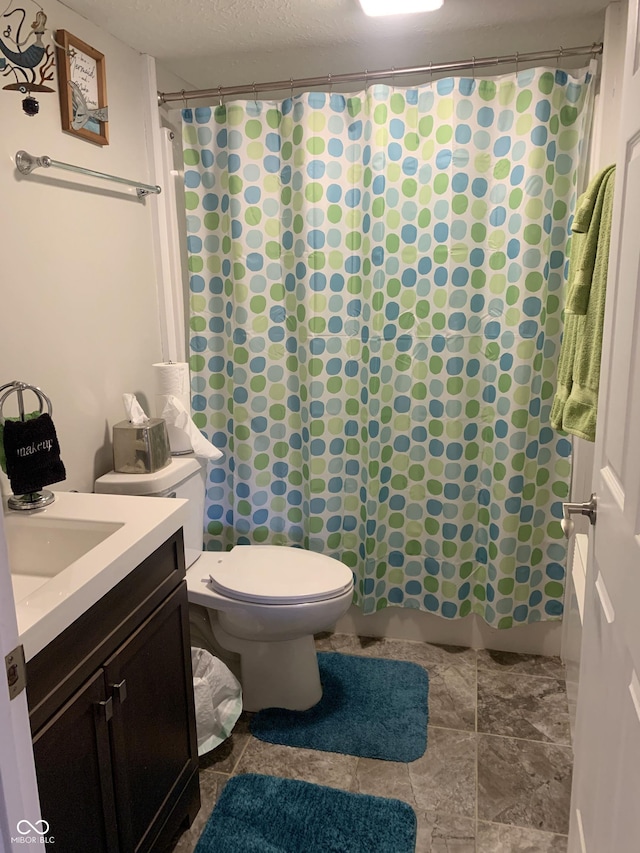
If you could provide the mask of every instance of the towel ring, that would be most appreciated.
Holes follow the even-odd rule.
[[[3,410],[4,404],[8,397],[15,393],[18,395],[18,404],[19,416],[21,421],[25,421],[24,395],[24,391],[30,391],[34,393],[38,400],[39,413],[42,414],[46,403],[48,415],[52,415],[52,404],[50,398],[38,387],[19,381],[13,381],[0,387],[0,419],[4,419]]]
[[[6,400],[15,393],[18,397],[18,407],[20,420],[25,422],[24,391],[32,391],[38,400],[39,415],[43,413],[45,403],[50,416],[52,412],[52,404],[50,399],[40,388],[21,381],[14,381],[0,386],[0,420],[4,420],[3,410]],[[8,498],[7,504],[10,509],[28,511],[42,508],[51,504],[55,498],[54,494],[48,490],[44,489],[38,492],[20,495],[13,495]]]

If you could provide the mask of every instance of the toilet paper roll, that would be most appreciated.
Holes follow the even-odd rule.
[[[156,363],[152,365],[155,379],[155,411],[156,417],[161,417],[170,397],[176,397],[187,412],[191,411],[190,379],[189,366],[187,362],[165,363]],[[167,423],[170,447],[172,455],[186,454],[192,452],[192,443],[184,430]]]
[[[156,409],[157,416],[159,416],[168,396],[176,396],[189,411],[190,407],[190,376],[188,363],[184,362],[168,363],[157,363],[152,365],[155,379]]]

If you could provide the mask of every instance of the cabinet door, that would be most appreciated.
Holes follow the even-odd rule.
[[[94,853],[111,853],[118,850],[118,843],[107,716],[111,709],[111,701],[107,694],[104,676],[101,669],[82,686],[48,723],[35,734],[33,745],[42,816],[49,824],[48,836],[53,839],[46,849],[53,851],[81,851],[90,849]]]
[[[112,723],[112,754],[121,851],[145,851],[151,848],[165,818],[182,793],[197,764],[197,751],[186,588],[184,582],[105,663],[106,679],[113,696],[114,712]]]

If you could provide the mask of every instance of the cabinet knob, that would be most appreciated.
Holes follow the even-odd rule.
[[[124,679],[119,683],[110,685],[111,687],[112,693],[118,700],[122,704],[125,700],[127,696],[126,679]]]

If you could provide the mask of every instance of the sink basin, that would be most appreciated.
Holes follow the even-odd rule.
[[[66,492],[55,492],[55,501],[47,507],[26,513],[9,510],[5,498],[3,523],[13,587],[18,632],[27,662],[105,595],[179,529],[187,521],[187,502],[183,499]]]
[[[20,513],[5,517],[5,528],[15,604],[24,599],[53,577],[65,569],[111,535],[121,527],[121,523],[50,518],[46,516],[26,517]]]

